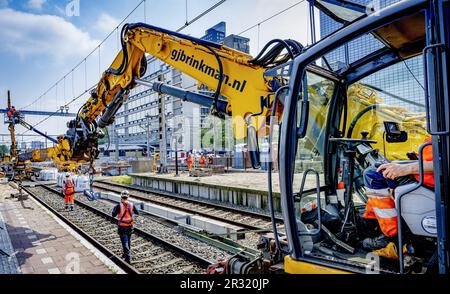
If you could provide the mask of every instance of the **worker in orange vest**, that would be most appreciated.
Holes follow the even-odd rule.
[[[12,118],[15,114],[17,112],[15,107],[13,105],[12,107],[8,109],[7,113],[7,117],[10,118]]]
[[[192,154],[188,154],[190,155],[188,156],[187,161],[188,171],[191,172],[193,164],[194,159]]]
[[[393,193],[396,187],[420,180],[419,171],[419,162],[414,162],[406,164],[390,163],[383,164],[376,169],[372,168],[366,169],[364,173],[364,181],[368,198],[366,205],[366,210],[363,216],[364,219],[376,219],[383,234],[375,238],[368,238],[363,241],[363,247],[369,250],[374,250],[373,252],[378,255],[389,258],[398,259],[398,253],[395,240],[398,232],[398,216]],[[423,151],[424,181],[424,185],[430,188],[434,188],[433,159],[432,146],[426,146]],[[431,138],[427,138],[424,142],[431,142]],[[401,250],[408,252],[406,247]]]
[[[134,220],[134,216],[140,214],[136,208],[133,203],[128,201],[129,196],[129,192],[125,190],[121,194],[121,202],[113,208],[112,214],[113,218],[117,216],[118,222],[118,233],[122,244],[123,252],[122,258],[123,257],[127,263],[131,263],[131,236],[133,232]]]
[[[206,162],[206,156],[205,158],[204,154],[202,154],[199,159],[199,165],[203,167],[205,166]]]
[[[65,209],[67,210],[69,207],[70,205],[70,210],[73,211],[74,209],[74,201],[75,187],[75,183],[73,179],[71,177],[69,173],[67,173],[66,176],[66,178],[63,184],[63,188],[65,197]]]

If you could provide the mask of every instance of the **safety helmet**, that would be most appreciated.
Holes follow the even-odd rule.
[[[70,173],[66,173],[65,177],[67,178],[70,177]]]
[[[129,196],[129,192],[127,190],[123,190],[125,191],[122,191],[120,197],[121,195],[121,198],[127,199]]]

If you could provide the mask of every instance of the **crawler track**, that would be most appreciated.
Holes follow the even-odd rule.
[[[63,209],[63,204],[62,195],[57,191],[51,188],[43,186],[25,188],[29,194],[43,204],[59,217],[68,223],[84,236],[98,248],[128,273],[146,273],[157,274],[180,273],[204,273],[207,266],[211,264],[211,261],[197,254],[180,247],[172,240],[168,241],[155,234],[152,234],[139,228],[135,228],[135,234],[132,240],[132,266],[125,264],[119,257],[122,251],[120,240],[117,233],[117,229],[116,220],[99,207],[94,207],[83,201],[76,201],[75,212],[70,212]]]
[[[123,189],[130,191],[130,196],[136,199],[183,211],[188,213],[200,215],[251,230],[271,230],[271,221],[270,216],[252,211],[240,209],[223,205],[207,202],[167,193],[149,191],[140,188],[109,182],[102,182],[96,181],[93,186],[98,190],[112,192],[120,194]],[[278,226],[283,222],[282,218],[276,218]]]

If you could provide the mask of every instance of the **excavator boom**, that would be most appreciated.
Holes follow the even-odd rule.
[[[226,111],[228,115],[245,117],[249,114],[261,112],[260,97],[266,97],[273,91],[264,77],[265,68],[251,63],[252,56],[225,46],[184,35],[141,23],[124,25],[122,40],[122,49],[115,59],[110,67],[103,75],[97,87],[95,92],[82,108],[80,116],[86,123],[91,123],[104,111],[117,95],[129,90],[136,86],[135,79],[140,78],[144,75],[147,63],[145,53],[149,54],[161,60],[193,78],[210,89],[218,90],[219,94],[227,99],[228,103]]]
[[[61,148],[71,160],[90,162],[98,156],[98,139],[103,135],[101,130],[114,122],[115,115],[127,98],[129,91],[139,84],[152,87],[155,91],[177,97],[184,100],[211,107],[211,113],[222,117],[226,115],[232,116],[236,139],[244,139],[247,135],[246,126],[251,126],[255,130],[265,130],[266,122],[270,112],[274,91],[287,82],[263,75],[267,68],[273,67],[285,62],[301,52],[303,47],[297,42],[290,40],[274,40],[266,55],[260,54],[256,59],[247,54],[225,46],[142,23],[124,25],[121,35],[122,48],[108,69],[104,73],[88,101],[82,106],[76,119],[69,123],[69,129],[63,141],[71,146],[70,150]],[[191,92],[162,83],[151,83],[141,80],[146,72],[147,62],[146,54],[155,57],[197,80],[199,88],[204,87],[215,92],[212,96],[203,95]],[[284,55],[284,49],[289,53]],[[263,51],[269,49],[268,45]]]

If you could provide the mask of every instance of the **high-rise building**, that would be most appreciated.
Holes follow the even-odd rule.
[[[211,28],[205,31],[205,35],[200,39],[211,41],[222,44],[226,46],[240,51],[246,53],[250,53],[250,39],[233,34],[226,36],[226,22],[220,22]],[[201,106],[199,106],[200,110],[200,124],[201,128],[206,128],[208,123],[207,122],[207,118],[209,114],[209,108]]]
[[[250,51],[250,47],[249,45],[250,39],[236,35],[232,34],[223,39],[223,44],[231,48],[233,48],[240,51],[245,53],[249,53]]]
[[[205,31],[205,35],[200,39],[217,43],[221,43],[224,38],[225,38],[226,34],[226,23],[222,21],[214,26]]]
[[[369,76],[359,82],[384,90],[377,93],[380,97],[384,98],[387,103],[393,102],[397,105],[401,106],[405,106],[412,110],[417,111],[423,110],[413,105],[407,101],[423,103],[424,99],[423,80],[423,66],[422,57],[418,56],[396,64]],[[349,64],[385,46],[372,35],[367,35],[351,41],[347,46],[343,46],[326,55],[328,61],[334,70],[344,68]],[[322,39],[343,26],[322,12],[320,14],[320,35]],[[377,4],[378,8],[383,8],[400,1],[398,0],[377,0]],[[366,5],[374,2],[370,0],[351,0],[355,3]]]

